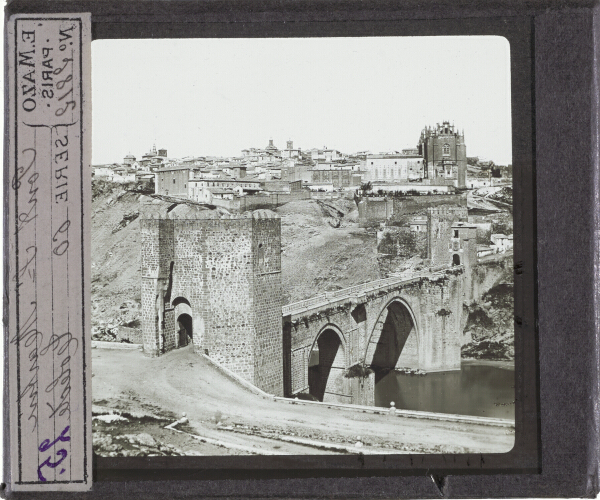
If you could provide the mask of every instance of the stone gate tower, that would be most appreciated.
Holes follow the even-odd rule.
[[[433,267],[443,266],[447,267],[464,265],[466,283],[470,285],[472,278],[472,273],[477,264],[477,227],[468,223],[468,211],[466,206],[440,206],[429,208],[427,218],[428,227],[427,242],[428,257]],[[471,286],[465,286],[465,299],[468,303],[471,299]]]
[[[144,204],[140,217],[141,239],[141,271],[143,348],[146,355],[157,356],[183,345],[191,338],[195,352],[203,354],[267,392],[276,395],[283,395],[283,352],[281,328],[281,219],[273,212],[262,210],[235,216],[190,203],[167,203],[149,198]]]

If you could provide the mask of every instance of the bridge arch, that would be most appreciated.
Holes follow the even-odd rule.
[[[320,401],[339,402],[351,403],[348,381],[344,376],[347,366],[347,345],[346,340],[340,328],[333,324],[328,324],[321,328],[312,345],[309,353],[308,374],[309,393]]]
[[[175,317],[178,332],[178,341],[177,345],[180,347],[187,345],[189,340],[193,340],[193,312],[189,301],[183,297],[177,297],[172,302],[172,306],[174,307]]]
[[[364,365],[373,369],[377,372],[387,371],[397,368],[419,368],[419,338],[416,318],[409,304],[400,297],[395,297],[388,301],[381,311],[374,326],[365,350]]]

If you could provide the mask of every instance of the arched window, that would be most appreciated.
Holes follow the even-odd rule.
[[[449,156],[450,154],[450,147],[448,143],[444,144],[442,148],[442,152],[444,156]]]

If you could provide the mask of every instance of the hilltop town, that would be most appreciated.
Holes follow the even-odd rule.
[[[184,197],[196,201],[234,209],[247,208],[239,200],[246,196],[267,196],[275,194],[293,194],[305,189],[311,192],[328,192],[355,190],[368,182],[374,193],[434,194],[452,192],[456,189],[490,187],[510,184],[511,166],[497,166],[491,161],[481,161],[476,157],[467,157],[464,134],[447,121],[432,127],[423,128],[416,147],[382,153],[361,152],[345,153],[328,147],[307,149],[295,148],[293,140],[288,140],[285,148],[279,149],[271,138],[266,147],[243,149],[240,156],[230,157],[203,156],[179,158],[168,156],[167,150],[153,148],[138,159],[132,154],[126,155],[121,163],[92,166],[93,179],[121,183],[155,184],[156,194]]]
[[[161,436],[160,418],[172,419],[171,407],[192,411],[196,419],[189,430],[215,439],[225,431],[246,434],[239,442],[209,447],[212,454],[223,447],[245,452],[254,438],[264,445],[264,430],[294,440],[297,432],[289,422],[277,426],[271,416],[280,411],[269,402],[262,413],[239,412],[232,395],[254,408],[256,395],[364,406],[389,405],[377,395],[375,384],[388,372],[420,374],[461,370],[471,360],[510,368],[514,359],[513,292],[512,168],[466,155],[465,133],[446,122],[422,129],[416,147],[378,154],[364,151],[350,155],[330,148],[302,150],[289,141],[279,150],[271,139],[265,149],[249,148],[237,157],[174,158],[154,147],[139,159],[129,153],[121,164],[94,166],[92,217],[92,337],[96,347],[94,401],[100,427],[95,430],[95,446],[111,457],[125,452],[113,439],[134,423],[132,407],[141,415],[160,415],[155,426],[137,425],[154,436],[143,438],[156,444]],[[287,445],[288,452],[299,453],[298,445],[320,450],[323,442],[351,443],[354,439],[345,424],[327,434],[310,423],[310,415],[321,410],[306,409],[306,418],[291,410],[294,421],[306,426],[305,437],[317,441]],[[417,432],[396,441],[378,438],[365,419],[362,438],[376,447],[407,451],[432,450]],[[177,373],[201,380],[189,388],[197,398],[184,404],[166,396],[179,391]],[[195,454],[197,447],[176,451],[140,443],[129,454]],[[480,425],[476,417],[444,451],[466,450],[464,437]],[[140,382],[150,377],[153,365],[162,373],[152,388]],[[196,402],[207,398],[217,410],[214,419]],[[239,426],[223,427],[227,412],[235,414]],[[136,351],[110,351],[108,343],[117,343]],[[500,450],[508,441],[500,435],[491,449]],[[159,360],[151,365],[140,362],[139,355]],[[249,384],[253,393],[240,393],[239,384]],[[485,407],[483,416],[499,411]],[[474,449],[484,446],[483,433]]]
[[[141,196],[148,195],[187,200],[234,214],[264,208],[276,210],[282,221],[282,292],[284,304],[341,288],[418,269],[427,260],[427,207],[446,206],[468,206],[468,223],[477,227],[477,254],[481,261],[502,259],[512,251],[512,166],[496,166],[493,162],[467,156],[464,134],[448,122],[422,128],[416,147],[376,154],[365,151],[349,154],[325,147],[304,150],[287,141],[285,148],[280,150],[271,139],[265,148],[247,148],[237,157],[204,156],[175,158],[168,155],[167,150],[154,147],[138,159],[132,154],[125,155],[122,163],[93,166],[94,216],[94,234],[101,249],[93,257],[94,287],[101,283],[94,300],[94,332],[97,338],[113,339],[118,331],[127,339],[131,329],[139,329],[139,275],[127,271],[140,269],[137,230]],[[118,269],[123,261],[131,263],[124,270]]]

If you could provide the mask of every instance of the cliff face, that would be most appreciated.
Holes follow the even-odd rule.
[[[462,347],[462,358],[468,358],[498,360],[514,360],[514,288],[513,283],[507,283],[503,282],[496,285],[482,295],[481,299],[469,306],[469,313],[465,329],[474,341]]]

